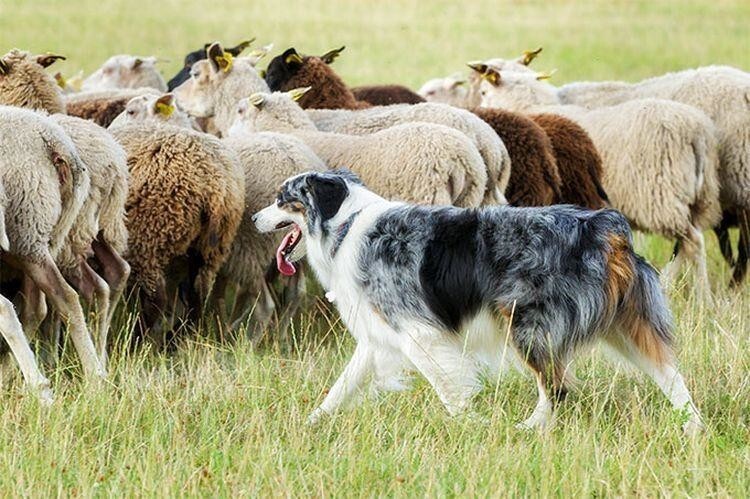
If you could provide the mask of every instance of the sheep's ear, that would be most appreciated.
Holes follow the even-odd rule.
[[[1,58],[0,59],[0,75],[6,75],[10,70],[10,68],[6,62]]]
[[[166,118],[172,115],[175,110],[174,99],[174,95],[171,93],[167,93],[158,98],[155,102],[153,108],[155,114],[159,114]]]
[[[57,72],[53,76],[57,84],[61,89],[65,89],[67,85],[67,82],[65,78],[62,74],[61,72]]]
[[[517,60],[523,65],[527,66],[542,52],[542,46],[534,50],[527,50],[523,52],[521,57]]]
[[[264,46],[254,49],[248,55],[258,61],[267,55],[271,51],[273,47],[273,42]]]
[[[214,42],[207,50],[207,54],[208,58],[211,63],[214,70],[218,72],[220,70],[224,72],[228,72],[231,70],[233,63],[233,55],[223,50],[219,42]]]
[[[450,85],[449,88],[449,89],[453,89],[466,84],[466,80],[462,79],[457,79],[459,80],[453,80]]]
[[[67,57],[50,53],[45,54],[36,56],[36,62],[43,67],[48,67],[58,60],[65,60]]]
[[[256,108],[258,109],[262,109],[266,101],[266,99],[264,95],[260,93],[255,93],[248,98],[248,102]]]
[[[294,48],[290,48],[285,52],[284,57],[284,63],[289,66],[294,65],[300,65],[304,62],[302,57],[298,54]]]
[[[289,90],[287,93],[294,101],[299,101],[299,99],[309,91],[312,87],[308,86],[306,87],[302,87]]]
[[[331,64],[340,54],[345,48],[345,46],[341,46],[340,48],[332,50],[324,54],[320,57],[323,62],[327,64]]]
[[[232,56],[236,57],[240,55],[251,43],[255,41],[255,36],[253,38],[243,41],[234,47],[226,49],[226,52],[230,53]]]
[[[499,72],[495,69],[490,67],[486,64],[479,62],[472,62],[467,65],[480,74],[482,78],[490,83],[495,86],[499,85],[501,80],[501,76]]]
[[[552,76],[556,73],[557,69],[553,69],[552,71],[544,72],[540,72],[536,74],[536,79],[541,81],[542,80],[546,80],[552,78]]]

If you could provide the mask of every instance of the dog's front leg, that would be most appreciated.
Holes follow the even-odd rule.
[[[361,390],[366,379],[372,370],[373,364],[373,358],[371,349],[365,342],[360,341],[357,346],[352,357],[342,373],[329,392],[319,407],[314,410],[308,418],[308,424],[315,424],[325,415],[330,415],[337,411],[340,407],[348,402],[354,394]]]

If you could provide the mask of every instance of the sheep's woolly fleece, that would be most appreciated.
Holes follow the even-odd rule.
[[[373,85],[371,86],[365,86],[355,87],[351,89],[352,93],[357,100],[366,102],[374,106],[384,106],[398,104],[415,104],[427,102],[424,98],[407,87],[399,85]]]
[[[88,193],[90,180],[84,164],[80,158],[72,141],[62,128],[48,118],[32,111],[13,107],[0,106],[0,180],[6,189],[7,203],[5,207],[6,219],[6,230],[10,240],[10,252],[33,262],[41,262],[49,252],[53,257],[57,255]]]
[[[445,126],[422,123],[400,125],[365,136],[357,136],[320,132],[302,109],[285,93],[257,94],[240,102],[238,110],[242,115],[234,127],[244,127],[248,131],[275,131],[292,134],[302,139],[330,168],[347,167],[358,173],[369,187],[385,197],[415,203],[466,206],[481,205],[487,180],[486,169],[477,149],[464,134]]]
[[[0,104],[20,107],[37,110],[44,110],[50,113],[65,113],[65,108],[60,89],[52,76],[46,72],[44,67],[40,65],[30,53],[15,49],[2,57],[2,61],[8,68],[7,74],[0,76]]]
[[[210,291],[216,274],[226,258],[240,222],[244,204],[244,181],[242,172],[236,158],[219,140],[207,135],[167,125],[142,124],[116,128],[112,132],[127,152],[131,180],[126,208],[128,216],[129,246],[129,259],[135,280],[149,292],[153,292],[165,283],[164,269],[176,257],[185,255],[189,248],[195,248],[203,260],[203,265],[196,279],[196,289],[205,292]]]
[[[511,161],[506,147],[492,128],[484,121],[468,111],[441,104],[426,103],[413,105],[397,105],[385,107],[375,107],[358,111],[342,110],[308,110],[308,115],[319,130],[354,135],[365,135],[380,131],[397,125],[415,122],[433,123],[448,126],[462,132],[473,142],[483,159],[487,172],[488,180],[483,202],[484,205],[500,204],[506,202],[503,194],[507,187],[511,171]]]
[[[77,258],[85,255],[91,243],[101,231],[104,238],[118,254],[124,253],[127,248],[128,235],[125,222],[125,203],[127,195],[128,183],[127,158],[124,150],[108,132],[94,123],[79,118],[57,114],[51,116],[71,138],[79,155],[87,167],[90,178],[89,194],[86,198],[57,261],[59,267],[65,275],[78,270]]]
[[[153,57],[146,57],[120,54],[110,57],[103,65],[82,82],[82,91],[149,87],[164,93],[167,89],[166,83],[156,67],[157,59]]]

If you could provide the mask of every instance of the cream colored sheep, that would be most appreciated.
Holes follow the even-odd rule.
[[[83,81],[81,89],[85,91],[130,88],[152,87],[161,93],[167,91],[167,85],[156,67],[157,57],[146,57],[127,55],[116,55],[111,57],[98,69]]]
[[[392,127],[369,135],[355,136],[318,131],[310,118],[293,100],[304,92],[292,91],[288,93],[257,93],[237,105],[237,121],[233,128],[251,131],[273,131],[291,134],[303,140],[330,168],[347,167],[358,173],[369,187],[385,197],[416,203],[464,206],[479,206],[483,199],[487,178],[486,168],[476,148],[464,134],[448,127],[425,123],[411,123]]]
[[[671,283],[687,257],[696,265],[699,293],[708,298],[709,294],[702,230],[714,227],[720,216],[718,169],[718,139],[714,125],[704,113],[690,106],[666,100],[648,99],[631,101],[615,106],[589,110],[580,107],[560,105],[555,88],[530,73],[507,71],[482,81],[479,87],[483,107],[498,107],[510,110],[552,112],[566,116],[579,123],[590,135],[602,157],[604,169],[604,186],[614,207],[622,211],[637,228],[677,239],[680,247],[677,259],[667,268],[666,281]]]
[[[196,62],[191,69],[191,77],[173,91],[180,106],[192,116],[198,118],[212,118],[216,131],[223,135],[228,131],[235,119],[237,102],[242,99],[256,92],[268,92],[268,87],[265,82],[258,74],[253,65],[241,58],[233,58],[231,54],[224,51],[219,43],[214,43],[207,49],[208,59]]]
[[[197,131],[201,131],[196,122],[178,107],[173,94],[169,93],[160,95],[144,95],[135,97],[128,102],[123,112],[114,119],[108,128],[115,128],[119,126],[124,126],[130,123],[149,121],[157,123],[167,123],[176,126]]]
[[[7,192],[6,229],[10,244],[9,251],[2,254],[3,261],[24,273],[25,314],[37,324],[45,314],[44,294],[69,326],[70,333],[81,360],[84,371],[88,376],[105,377],[105,371],[95,351],[77,294],[65,281],[54,261],[59,252],[88,192],[89,180],[85,167],[68,135],[53,121],[34,112],[17,108],[0,106],[0,178]]]
[[[347,110],[332,110],[324,109],[307,111],[308,115],[320,131],[354,135],[365,135],[398,125],[415,122],[421,122],[443,125],[459,130],[470,138],[482,156],[487,172],[488,179],[483,204],[502,204],[506,203],[504,194],[510,177],[511,163],[508,151],[496,132],[487,123],[470,112],[439,104],[424,103],[412,105],[396,105],[384,107],[376,107],[357,111]]]

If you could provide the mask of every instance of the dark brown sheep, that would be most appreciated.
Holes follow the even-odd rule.
[[[329,66],[344,48],[333,50],[319,57],[315,56],[300,56],[294,48],[287,49],[284,53],[271,60],[265,74],[265,79],[271,91],[284,91],[304,87],[311,87],[312,91],[307,92],[298,102],[303,109],[361,109],[371,107],[367,102],[358,101],[352,92],[343,81]]]
[[[529,117],[545,131],[551,142],[559,173],[562,181],[561,188],[561,196],[555,200],[555,204],[573,204],[592,209],[600,209],[609,205],[609,200],[605,191],[601,184],[602,172],[602,160],[596,148],[588,134],[580,125],[565,117],[553,114],[538,114]]]
[[[67,104],[67,114],[84,119],[90,120],[103,127],[108,127],[116,117],[122,113],[131,97],[116,97],[114,98],[101,98],[89,100],[74,101]]]
[[[529,118],[521,114],[497,109],[487,109],[479,108],[472,111],[492,127],[504,143],[511,159],[511,175],[505,195],[510,204],[516,206],[543,206],[552,204],[561,197],[561,181],[553,151],[553,145],[544,130]]]
[[[365,86],[355,87],[351,89],[354,96],[358,101],[363,101],[375,106],[381,106],[399,104],[414,104],[426,102],[424,98],[407,87],[400,85],[373,85],[371,86]]]

